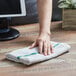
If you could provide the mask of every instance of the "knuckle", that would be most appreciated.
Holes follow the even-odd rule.
[[[44,49],[47,49],[47,46],[44,46]]]
[[[43,41],[43,39],[38,39],[38,41]]]

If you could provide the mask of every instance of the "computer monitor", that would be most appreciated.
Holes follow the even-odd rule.
[[[9,25],[11,17],[15,17],[26,16],[26,11],[25,0],[0,0],[0,41],[13,39],[18,37],[20,35],[18,30],[11,28],[9,28]]]
[[[7,17],[11,17],[24,16],[26,15],[25,2],[25,0],[0,0],[0,18]]]

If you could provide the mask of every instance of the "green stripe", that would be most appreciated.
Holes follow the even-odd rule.
[[[25,57],[38,54],[40,53],[32,53],[27,55],[22,56],[18,56],[17,59],[20,59],[21,57]],[[60,44],[61,43],[58,43],[53,46],[54,48]]]
[[[53,46],[54,48],[59,45],[61,44],[59,43],[58,43]]]
[[[35,55],[40,53],[33,53],[26,55],[22,56],[18,56],[17,59],[20,59],[22,57],[34,55]]]

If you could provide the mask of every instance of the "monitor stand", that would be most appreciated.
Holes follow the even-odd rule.
[[[0,41],[5,41],[14,39],[18,37],[19,37],[20,34],[19,31],[13,28],[10,28],[10,24],[11,18],[0,18]]]

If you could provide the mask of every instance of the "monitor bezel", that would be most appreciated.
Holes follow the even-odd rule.
[[[6,15],[8,14],[2,15],[0,15],[0,18],[9,17],[17,17],[22,16],[26,16],[26,11],[25,0],[20,0],[21,13],[22,14],[10,14]]]

